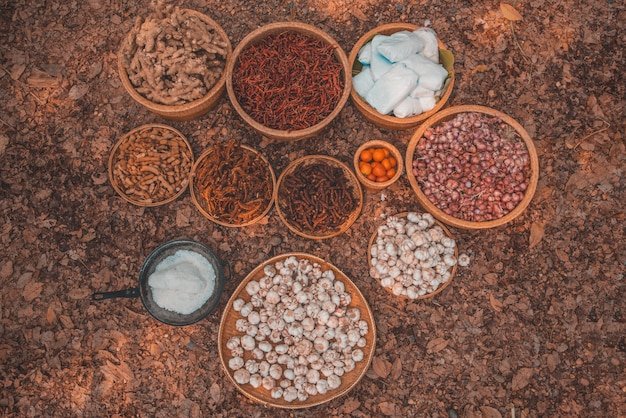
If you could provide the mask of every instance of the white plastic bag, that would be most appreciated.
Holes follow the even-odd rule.
[[[423,55],[430,60],[435,63],[439,63],[439,53],[438,42],[437,38],[436,33],[433,29],[425,27],[421,27],[412,32],[422,40],[424,46],[422,50]]]
[[[372,54],[370,62],[370,69],[374,80],[378,80],[382,76],[388,71],[390,70],[393,65],[390,61],[378,52],[378,45],[383,41],[389,37],[385,35],[377,35],[371,40],[372,50]]]
[[[372,87],[374,84],[374,80],[371,73],[369,66],[364,65],[360,73],[357,74],[352,77],[353,87],[354,89],[361,97],[365,97],[367,93]]]
[[[377,48],[378,52],[391,62],[397,62],[423,50],[424,44],[421,38],[413,32],[405,30],[393,33],[387,38],[380,42]]]
[[[440,90],[448,74],[447,70],[441,65],[435,63],[421,54],[415,54],[401,61],[405,65],[419,76],[419,86],[432,91]]]
[[[369,42],[362,46],[357,55],[357,58],[359,62],[364,65],[370,65],[372,53],[372,46],[371,42]]]
[[[404,118],[413,116],[423,113],[421,106],[420,100],[412,97],[408,96],[403,100],[393,109],[393,115],[399,118]]]
[[[417,75],[412,71],[402,64],[394,64],[391,69],[375,82],[373,86],[365,96],[365,100],[381,114],[389,114],[417,85]]]

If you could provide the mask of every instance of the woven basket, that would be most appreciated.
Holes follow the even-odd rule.
[[[474,105],[464,105],[451,107],[440,112],[430,118],[421,125],[413,135],[407,147],[405,162],[405,167],[409,181],[419,203],[423,208],[439,220],[451,226],[468,230],[493,228],[506,224],[519,216],[527,207],[530,203],[536,190],[539,174],[539,167],[538,156],[533,141],[527,132],[516,120],[501,112],[487,107]],[[518,204],[514,209],[502,217],[491,221],[473,222],[451,216],[433,204],[423,192],[417,180],[413,174],[412,164],[416,154],[416,146],[423,134],[428,128],[454,118],[458,113],[475,112],[498,117],[513,128],[525,143],[530,157],[530,180],[523,199]]]
[[[160,124],[147,124],[136,128],[125,134],[114,146],[109,156],[108,169],[108,174],[111,185],[120,196],[129,203],[139,206],[151,207],[163,205],[173,201],[183,194],[188,185],[190,172],[193,165],[193,151],[185,136],[179,131],[169,126]],[[158,150],[146,149],[142,146],[133,151],[133,147],[138,146],[138,142],[149,141],[151,137],[155,135],[155,131],[168,136],[171,140],[173,151],[169,145]],[[134,175],[124,177],[132,180],[134,186],[124,181],[118,174],[122,171],[118,165],[127,165],[132,162],[133,166],[138,166],[139,160],[145,160],[141,165],[142,169],[133,170]],[[121,162],[122,152],[127,153],[126,147],[130,149],[127,156],[132,158]],[[159,188],[167,188],[167,193],[159,194]],[[140,192],[147,192],[144,196],[139,195]],[[152,194],[148,193],[154,187]],[[136,194],[130,190],[137,190]],[[171,161],[174,156],[176,161]],[[140,154],[145,156],[138,158]]]
[[[218,349],[221,363],[229,379],[241,393],[251,400],[262,404],[267,407],[274,407],[288,409],[296,409],[307,408],[323,404],[346,394],[358,384],[368,370],[374,355],[376,342],[376,327],[372,312],[363,295],[355,284],[341,271],[330,263],[310,254],[293,252],[277,256],[264,262],[258,266],[244,278],[232,295],[225,308],[221,319],[218,337]],[[234,300],[241,298],[247,302],[251,299],[245,289],[246,285],[252,280],[258,280],[265,276],[264,268],[269,265],[273,265],[278,261],[283,260],[294,255],[298,260],[306,259],[313,263],[319,264],[323,270],[333,270],[336,280],[342,281],[345,286],[346,291],[350,293],[352,300],[348,307],[358,307],[361,312],[361,318],[367,322],[370,331],[365,335],[366,343],[365,347],[361,348],[364,354],[363,360],[357,362],[355,369],[341,376],[342,382],[340,387],[325,394],[318,394],[310,397],[305,401],[286,402],[283,398],[273,399],[268,391],[261,386],[256,389],[248,384],[241,385],[235,381],[232,370],[227,366],[232,355],[226,345],[230,337],[234,335],[241,335],[236,330],[235,322],[242,316],[232,308]],[[249,352],[244,355],[244,361],[250,357]]]
[[[399,150],[390,143],[382,140],[372,140],[364,143],[358,148],[354,155],[354,167],[356,176],[366,189],[372,191],[378,191],[386,188],[398,180],[402,174],[403,170],[403,166],[402,161],[403,157]],[[369,148],[387,148],[397,161],[396,172],[392,178],[384,182],[378,182],[368,179],[361,171],[359,165],[361,152]]]
[[[361,112],[365,118],[379,127],[392,130],[405,130],[413,128],[443,108],[449,99],[453,89],[455,79],[454,66],[454,58],[452,54],[439,39],[440,61],[449,74],[448,78],[445,83],[445,92],[441,97],[434,108],[421,114],[405,118],[399,118],[394,116],[381,114],[371,106],[352,88],[351,99],[356,108]],[[348,59],[350,63],[352,71],[352,77],[361,71],[362,65],[357,59],[357,55],[362,47],[374,38],[375,35],[390,35],[397,32],[405,30],[414,31],[420,27],[409,23],[392,23],[382,25],[371,30],[361,37],[354,46],[351,51]]]
[[[284,224],[294,233],[305,238],[318,240],[331,238],[341,234],[349,229],[359,216],[363,205],[363,193],[360,185],[355,175],[346,164],[332,157],[321,155],[310,155],[296,160],[289,164],[279,177],[277,184],[277,189],[275,195],[277,213]],[[328,166],[341,168],[345,176],[349,181],[354,197],[358,202],[357,206],[349,215],[345,222],[333,231],[323,233],[315,234],[302,230],[290,219],[283,209],[284,196],[288,189],[285,184],[285,178],[295,171],[302,168],[317,163],[321,163]],[[315,201],[315,195],[311,198]]]
[[[213,222],[223,226],[232,227],[243,227],[252,225],[260,221],[270,210],[274,201],[274,196],[276,189],[276,179],[274,171],[270,163],[265,156],[256,150],[248,146],[241,144],[240,147],[248,152],[254,153],[260,157],[267,167],[268,174],[271,178],[271,186],[270,197],[263,210],[254,217],[247,221],[238,223],[228,222],[220,218],[209,210],[206,200],[201,196],[201,192],[198,188],[196,182],[196,176],[197,170],[203,160],[209,156],[214,151],[212,147],[204,151],[202,155],[197,160],[192,169],[190,179],[190,190],[193,202],[196,207],[205,217]]]
[[[126,90],[134,100],[152,112],[170,120],[183,121],[195,119],[205,114],[213,108],[223,96],[225,91],[226,73],[224,70],[218,80],[210,89],[205,96],[200,99],[187,103],[179,105],[166,105],[153,102],[140,94],[131,83],[126,70],[121,59],[118,59],[118,70],[122,83]],[[218,23],[206,15],[191,9],[182,9],[187,14],[195,15],[216,29],[215,30],[227,45],[227,49],[226,66],[232,56],[232,47],[227,34]],[[131,40],[133,34],[131,31],[124,39],[118,55],[120,58],[124,48]]]
[[[228,97],[236,111],[243,120],[257,132],[265,137],[278,141],[292,141],[301,140],[315,136],[323,130],[336,118],[347,102],[350,94],[352,83],[348,59],[344,51],[332,37],[314,26],[298,22],[276,22],[261,27],[248,34],[236,47],[226,69],[227,78],[226,85]],[[245,112],[240,104],[233,88],[233,73],[239,57],[244,50],[268,37],[286,31],[291,31],[322,40],[326,43],[333,46],[336,59],[343,65],[343,73],[344,89],[341,97],[335,109],[324,119],[315,125],[302,129],[290,131],[269,128],[258,122]],[[320,85],[321,90],[328,86]]]
[[[431,298],[440,293],[448,287],[452,281],[456,272],[458,263],[450,268],[450,278],[446,282],[441,284],[435,291],[421,296],[413,300],[422,300]],[[371,249],[377,237],[377,228],[370,238],[367,251],[368,257],[368,265],[371,269]],[[435,224],[441,227],[445,234],[450,238],[454,239],[453,235],[446,226],[435,219]],[[392,216],[400,218],[406,218],[409,212],[402,212]],[[455,247],[455,256],[458,260],[458,247]],[[392,294],[394,293],[388,287],[382,287],[387,291]],[[395,296],[410,300],[412,300],[406,296],[402,295],[401,296],[393,295]]]

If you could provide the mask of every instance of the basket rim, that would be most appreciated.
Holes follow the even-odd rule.
[[[304,252],[288,252],[270,258],[257,265],[240,283],[230,297],[224,309],[220,322],[217,345],[220,362],[231,383],[246,397],[267,407],[273,407],[293,410],[318,406],[345,395],[355,387],[363,378],[366,374],[374,357],[376,345],[376,325],[373,313],[364,295],[355,283],[340,269],[333,264],[317,256]],[[233,372],[228,368],[228,360],[229,356],[225,348],[226,338],[229,331],[226,326],[230,317],[236,313],[232,308],[234,300],[242,295],[246,296],[245,287],[248,282],[262,275],[264,267],[277,261],[283,260],[291,256],[299,258],[305,258],[312,262],[316,262],[326,269],[331,269],[350,291],[352,301],[349,306],[359,305],[361,312],[361,319],[368,321],[369,331],[366,338],[368,350],[363,347],[364,357],[358,364],[363,368],[356,375],[355,379],[344,387],[344,383],[337,389],[324,395],[319,395],[310,396],[306,402],[295,401],[291,403],[283,402],[279,403],[268,395],[262,396],[247,390],[234,380]]]
[[[521,124],[508,115],[498,110],[489,107],[478,105],[458,105],[443,110],[432,116],[421,125],[412,136],[407,147],[405,162],[406,175],[420,205],[437,219],[448,225],[466,230],[487,229],[503,225],[518,217],[529,205],[534,196],[538,182],[540,168],[537,152],[533,140]],[[525,144],[529,153],[530,161],[530,180],[523,198],[514,209],[502,217],[494,220],[477,222],[468,221],[448,215],[432,203],[421,190],[412,171],[412,165],[416,146],[426,129],[456,114],[467,112],[476,112],[498,117],[515,129]]]
[[[194,9],[182,8],[180,10],[193,14],[213,25],[213,26],[227,45],[227,55],[225,59],[225,67],[217,81],[207,92],[203,97],[187,103],[176,105],[167,105],[154,102],[148,99],[139,93],[130,81],[126,67],[122,64],[122,51],[130,39],[134,32],[132,27],[123,39],[118,51],[117,65],[121,81],[129,95],[136,101],[148,109],[165,117],[175,117],[188,112],[194,112],[202,108],[206,103],[209,107],[213,100],[217,101],[221,96],[225,89],[226,79],[226,66],[232,57],[233,50],[229,37],[222,27],[213,19],[209,16]]]
[[[445,290],[450,285],[454,278],[458,267],[458,262],[450,270],[450,278],[434,291],[423,295],[415,299],[412,299],[407,296],[401,295],[394,295],[391,289],[382,286],[379,279],[374,279],[382,288],[393,296],[408,300],[423,300],[432,298]],[[378,235],[378,227],[384,224],[389,217],[401,217],[406,218],[409,213],[421,213],[417,211],[407,211],[405,212],[401,212],[387,216],[385,220],[379,223],[370,237],[367,249],[368,267],[371,268],[371,248]],[[446,225],[435,218],[435,224],[441,227],[445,234],[456,241],[454,236]],[[459,253],[458,246],[455,244],[455,256],[458,260]],[[429,212],[421,212],[425,214]]]
[[[238,146],[246,150],[256,154],[265,162],[270,174],[272,182],[272,190],[270,194],[270,198],[268,203],[262,212],[254,218],[246,222],[239,224],[230,224],[219,219],[212,215],[203,208],[199,201],[199,198],[196,194],[195,180],[196,168],[203,159],[213,151],[213,147],[218,146],[218,144],[213,144],[208,148],[197,158],[192,167],[190,173],[190,177],[188,182],[191,196],[194,204],[201,214],[209,220],[219,225],[235,228],[249,226],[257,223],[267,215],[271,209],[274,203],[277,186],[276,176],[271,164],[265,155],[261,152],[245,144],[239,144]]]
[[[404,168],[404,163],[402,165],[403,155],[397,147],[389,142],[384,140],[369,140],[361,145],[354,154],[353,161],[355,174],[358,179],[367,189],[376,191],[384,189],[397,181],[402,176]],[[392,178],[385,182],[377,182],[367,179],[361,172],[359,167],[360,153],[364,150],[371,147],[377,147],[375,146],[385,147],[393,154],[397,161],[396,172]]]
[[[168,198],[157,202],[144,202],[133,199],[124,192],[118,184],[113,172],[113,167],[115,162],[115,158],[120,146],[133,134],[151,128],[158,128],[167,130],[173,132],[180,141],[184,145],[190,156],[191,166],[195,164],[193,151],[191,146],[185,135],[177,129],[169,125],[158,123],[149,123],[134,128],[124,134],[114,145],[110,152],[108,162],[108,174],[109,182],[120,197],[124,200],[134,205],[142,207],[155,207],[164,205],[170,203],[180,197],[185,191],[189,185],[188,176],[181,179],[181,189]]]
[[[395,116],[381,114],[364,100],[353,88],[350,95],[353,105],[370,121],[382,127],[389,129],[399,129],[401,130],[413,128],[439,111],[446,105],[452,93],[455,80],[455,75],[453,62],[451,67],[448,71],[447,88],[433,109],[423,113],[405,118],[399,118]],[[376,35],[381,34],[390,34],[404,30],[415,30],[423,26],[410,23],[388,23],[376,27],[370,30],[360,37],[354,45],[349,55],[349,59],[351,73],[355,72],[355,67],[359,50]],[[438,36],[437,38],[441,57],[441,50],[451,52],[441,40]]]
[[[260,27],[247,34],[239,43],[232,52],[231,58],[227,63],[225,71],[226,77],[226,91],[232,105],[239,116],[257,132],[271,139],[282,141],[295,141],[309,138],[316,135],[329,125],[338,115],[345,106],[350,96],[352,90],[351,69],[347,55],[335,39],[324,31],[312,25],[297,21],[281,21],[267,24]],[[344,89],[335,109],[325,118],[316,124],[303,129],[288,131],[280,130],[267,127],[253,119],[241,106],[234,91],[232,77],[235,66],[241,53],[250,45],[266,37],[284,31],[293,31],[305,34],[322,40],[333,46],[335,57],[343,67]]]
[[[350,169],[348,165],[334,157],[326,155],[317,154],[315,155],[309,155],[298,158],[290,163],[281,173],[278,179],[274,194],[276,211],[283,224],[292,232],[302,237],[315,240],[320,240],[332,238],[346,232],[360,216],[363,204],[363,192],[359,181],[354,172]],[[353,186],[353,189],[358,202],[357,206],[344,223],[338,230],[322,235],[312,235],[300,230],[293,225],[281,209],[279,204],[280,194],[280,190],[285,177],[296,169],[301,164],[317,160],[322,160],[335,165],[341,168]]]

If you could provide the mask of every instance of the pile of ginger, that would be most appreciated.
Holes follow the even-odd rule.
[[[152,102],[164,105],[181,105],[204,97],[217,82],[224,71],[228,48],[228,43],[215,28],[213,22],[207,20],[201,15],[179,8],[157,3],[153,15],[144,18],[139,17],[129,35],[124,42],[120,51],[121,62],[127,73],[131,83],[140,94]]]

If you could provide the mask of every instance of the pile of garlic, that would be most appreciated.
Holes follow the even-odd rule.
[[[412,299],[434,292],[443,284],[450,280],[452,267],[458,263],[462,265],[468,265],[469,257],[464,254],[460,255],[457,260],[455,253],[456,244],[435,221],[432,215],[428,213],[420,214],[411,211],[406,217],[391,216],[378,228],[376,238],[370,249],[371,262],[370,273],[371,277],[379,281],[383,287],[390,289],[393,294],[399,296],[406,296]]]
[[[243,385],[249,384],[254,388],[264,387],[275,400],[281,398],[288,402],[305,401],[308,397],[338,389],[342,383],[342,376],[355,369],[357,363],[363,360],[365,356],[363,349],[367,344],[366,337],[370,331],[368,322],[361,318],[361,312],[358,307],[350,306],[352,299],[343,282],[336,279],[333,270],[325,270],[317,263],[304,258],[291,256],[264,267],[262,278],[249,281],[244,288],[250,300],[239,297],[233,301],[233,309],[241,315],[235,323],[237,333],[227,340],[226,345],[231,355],[228,364],[237,383]]]

